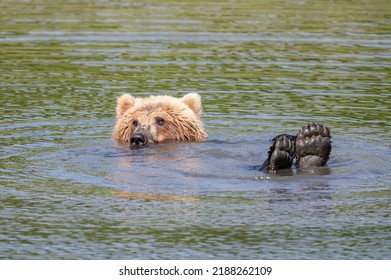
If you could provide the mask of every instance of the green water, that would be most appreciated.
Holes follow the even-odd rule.
[[[391,5],[388,0],[362,1],[133,1],[0,1],[0,259],[325,259],[391,259],[391,254],[391,132]],[[125,91],[136,95],[165,94],[179,96],[192,91],[201,93],[204,111],[203,120],[210,139],[205,143],[169,143],[135,151],[116,145],[110,138],[114,122],[116,97]],[[295,133],[310,120],[320,121],[330,127],[333,137],[333,147],[327,175],[268,176],[255,169],[266,158],[272,136],[283,133]]]

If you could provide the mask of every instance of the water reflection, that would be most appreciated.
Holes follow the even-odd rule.
[[[2,257],[22,259],[63,258],[82,259],[105,258],[128,259],[188,258],[315,259],[387,259],[391,250],[389,242],[390,168],[390,134],[389,51],[391,44],[387,22],[391,16],[386,1],[367,1],[359,6],[349,1],[306,3],[266,1],[212,2],[200,6],[198,1],[164,1],[145,3],[86,1],[75,3],[55,1],[4,2],[0,11],[0,86],[0,177],[1,181],[0,218]],[[139,150],[116,146],[110,139],[115,115],[115,98],[125,92],[141,96],[156,94],[180,95],[191,91],[200,92],[203,100],[205,125],[211,139],[205,143],[168,143]],[[266,157],[269,146],[268,140],[281,133],[295,133],[304,124],[311,120],[326,123],[333,130],[333,148],[329,167],[313,170],[293,169],[270,175],[255,170]]]

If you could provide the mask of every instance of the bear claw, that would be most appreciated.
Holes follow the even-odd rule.
[[[295,155],[294,156],[295,150],[295,136],[290,135],[286,134],[276,136],[273,140],[273,144],[270,148],[268,154],[268,158],[261,166],[260,170],[265,170],[268,172],[274,172],[280,169],[290,168],[292,165]]]
[[[291,167],[294,160],[296,158],[295,166],[298,168],[309,168],[321,166],[326,166],[331,152],[331,137],[329,128],[321,124],[313,122],[311,122],[303,127],[296,136],[285,134],[276,136],[273,140],[273,144],[270,148],[267,159],[261,166],[260,170],[268,172],[276,172],[277,170],[289,168]]]
[[[327,165],[327,161],[328,161],[331,150],[331,139],[330,132],[329,128],[318,123],[312,122],[303,127],[297,135],[296,138],[296,155],[297,159],[296,163],[296,167],[301,168],[306,168],[310,167],[323,166]]]

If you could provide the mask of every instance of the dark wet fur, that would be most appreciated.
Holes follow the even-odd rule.
[[[295,141],[296,137],[288,134],[281,134],[272,139],[273,143],[268,153],[268,157],[266,161],[262,165],[260,169],[269,172],[276,170],[290,168],[292,164],[295,157]]]
[[[268,157],[265,162],[261,165],[260,170],[270,173],[276,172],[278,170],[291,168],[296,159],[294,166],[301,169],[311,169],[322,166],[326,166],[330,155],[331,149],[330,131],[327,127],[315,122],[311,122],[303,127],[296,136],[294,136],[287,134],[282,134],[275,137],[268,153]]]

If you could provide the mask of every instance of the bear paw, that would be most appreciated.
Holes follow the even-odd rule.
[[[297,159],[296,163],[296,167],[301,168],[306,168],[320,166],[326,166],[328,161],[331,150],[330,129],[318,123],[312,122],[303,127],[296,137],[296,155]]]
[[[285,134],[276,136],[273,140],[273,144],[270,148],[268,158],[261,166],[260,170],[264,170],[268,172],[273,172],[280,169],[291,168],[293,160],[295,156],[295,137],[291,135]]]

